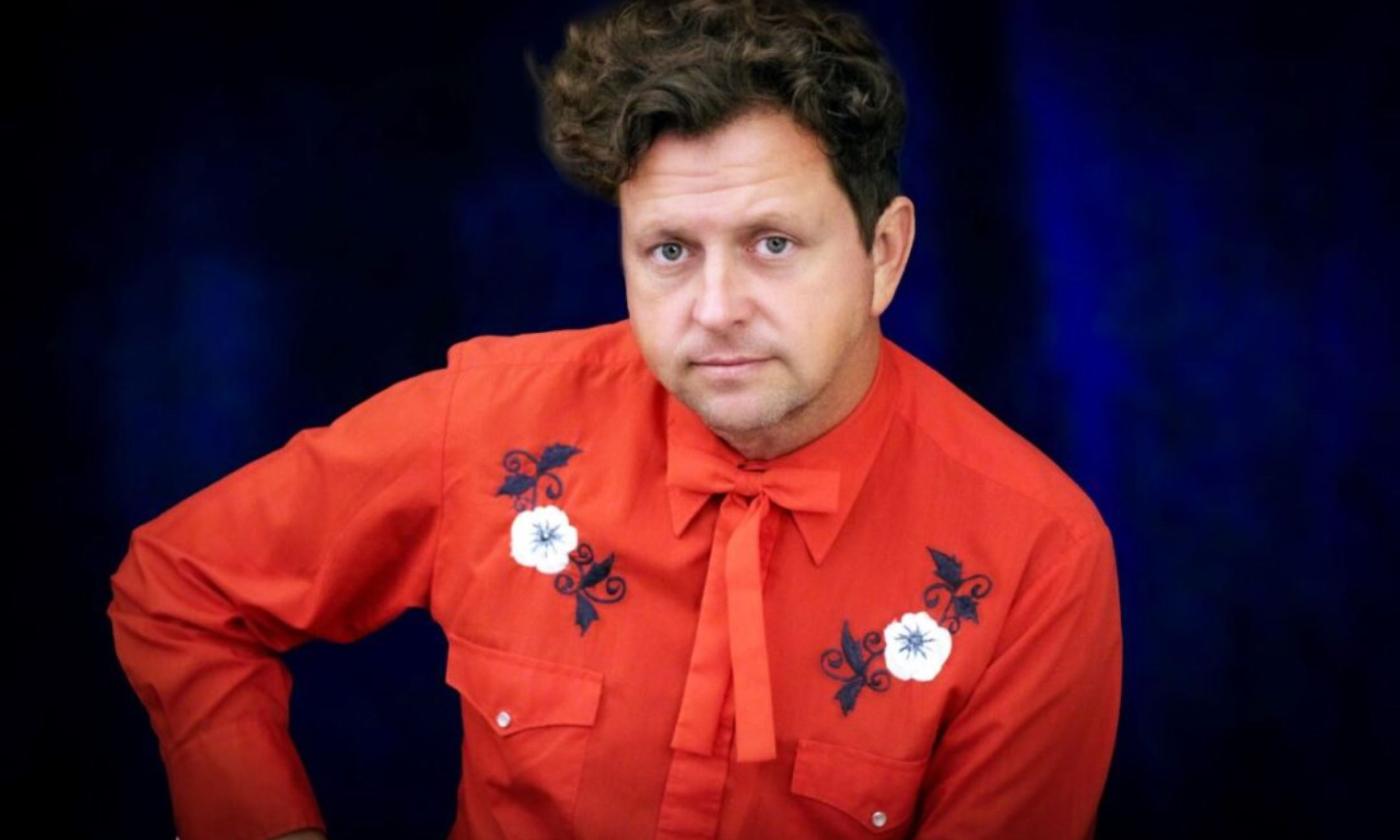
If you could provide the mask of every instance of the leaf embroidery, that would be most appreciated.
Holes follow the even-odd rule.
[[[535,487],[536,480],[533,476],[520,474],[508,476],[498,491],[497,495],[505,495],[518,496]]]
[[[941,603],[945,593],[948,598],[938,622],[946,627],[950,633],[957,633],[964,620],[979,622],[978,602],[992,591],[993,582],[986,574],[978,574],[964,578],[962,564],[953,556],[929,547],[929,552],[935,567],[935,573],[941,581],[929,585],[924,591],[924,603],[927,608],[934,609]]]
[[[858,640],[852,633],[849,620],[843,620],[839,646],[823,651],[820,662],[823,674],[842,683],[835,695],[843,716],[851,714],[861,692],[867,688],[877,692],[888,691],[893,676],[901,680],[928,681],[934,679],[951,652],[952,638],[965,621],[978,622],[978,603],[992,591],[992,579],[983,573],[964,577],[963,565],[956,556],[928,547],[937,580],[923,591],[924,606],[931,610],[943,604],[942,614],[936,622],[925,612],[905,613],[886,627],[884,633],[874,630],[867,632]],[[883,658],[879,668],[875,663],[876,658]]]
[[[564,444],[556,443],[546,447],[538,457],[528,451],[518,449],[507,452],[502,461],[507,476],[496,494],[510,496],[517,511],[529,510],[537,505],[537,493],[542,487],[546,498],[552,501],[559,499],[564,490],[563,480],[553,471],[565,466],[572,457],[581,452],[578,448]]]
[[[543,452],[537,462],[537,469],[542,472],[546,472],[564,466],[573,455],[577,454],[581,451],[575,447],[563,444],[555,444],[547,447]]]
[[[586,542],[570,555],[571,564],[577,568],[576,577],[567,569],[554,578],[555,589],[562,594],[575,596],[575,620],[582,636],[599,616],[595,604],[611,604],[620,600],[626,595],[627,585],[624,578],[610,574],[616,558],[611,554],[601,561],[595,561],[593,549]]]
[[[853,711],[859,693],[865,688],[880,692],[887,690],[890,684],[889,673],[883,669],[870,670],[869,666],[874,659],[883,653],[884,641],[880,633],[873,631],[866,633],[858,643],[850,631],[849,621],[843,622],[840,648],[832,648],[823,652],[821,659],[822,670],[829,677],[843,683],[834,696],[839,702],[843,716]]]
[[[936,574],[946,582],[956,588],[962,581],[962,565],[955,557],[931,548],[927,548],[934,560]]]
[[[582,636],[600,616],[596,605],[616,603],[626,597],[626,580],[613,573],[615,554],[597,562],[591,545],[577,540],[577,532],[561,509],[551,505],[537,506],[541,489],[546,500],[554,503],[564,494],[564,481],[556,472],[582,451],[573,445],[555,443],[545,447],[538,456],[527,450],[517,449],[508,451],[501,462],[507,474],[495,495],[509,497],[517,515],[512,527],[512,555],[522,564],[553,575],[554,590],[575,599],[574,618]],[[540,534],[547,531],[547,541]]]

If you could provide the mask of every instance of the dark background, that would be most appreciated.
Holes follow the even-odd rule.
[[[904,155],[905,189],[920,211],[916,251],[886,324],[887,334],[944,373],[1060,463],[1096,499],[1117,540],[1126,648],[1122,721],[1101,817],[1101,837],[1375,835],[1398,773],[1393,608],[1397,443],[1395,240],[1400,214],[1396,15],[1377,5],[872,2],[853,5],[863,11],[905,78],[912,112]],[[155,736],[113,657],[105,606],[131,529],[205,485],[397,380],[444,363],[447,345],[470,336],[591,325],[625,316],[613,208],[574,192],[556,177],[536,141],[536,108],[521,54],[553,55],[566,20],[594,4],[541,3],[46,5],[46,18],[9,29],[3,129],[6,157],[7,377],[20,391],[12,410],[12,551],[6,589],[12,704],[4,781],[56,836],[173,837]],[[415,613],[352,647],[316,643],[293,652],[293,726],[334,838],[442,838],[452,822],[460,730],[455,696],[442,682],[443,639],[425,615]]]

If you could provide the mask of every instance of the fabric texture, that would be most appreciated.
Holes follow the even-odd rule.
[[[428,609],[448,639],[445,679],[462,697],[463,770],[452,837],[760,837],[1083,838],[1091,835],[1117,728],[1123,654],[1112,538],[1090,499],[1048,459],[930,368],[885,339],[874,382],[854,412],[818,439],[780,458],[751,462],[730,448],[654,380],[624,321],[591,329],[465,340],[449,349],[446,366],[390,385],[324,427],[311,428],[134,529],[109,605],[118,657],[156,729],[182,838],[264,838],[325,822],[286,728],[290,677],[278,654],[310,639],[357,640],[411,608]]]

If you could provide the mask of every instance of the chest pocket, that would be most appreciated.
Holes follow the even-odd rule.
[[[463,755],[464,774],[483,784],[494,816],[507,837],[558,837],[571,835],[573,817],[586,751],[601,698],[603,674],[590,670],[487,647],[449,632],[446,681],[462,696],[465,751]]]
[[[831,836],[896,835],[903,836],[909,832],[908,824],[917,808],[920,787],[929,759],[911,760],[896,759],[849,747],[802,738],[798,743],[791,787],[792,793],[823,803],[838,813],[826,809]]]

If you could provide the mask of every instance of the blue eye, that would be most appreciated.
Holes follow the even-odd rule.
[[[653,248],[653,254],[658,255],[662,262],[673,263],[679,260],[684,254],[684,247],[677,243],[673,242],[667,242]]]
[[[792,241],[786,237],[780,236],[767,236],[762,241],[762,249],[765,254],[772,255],[779,255],[786,252],[790,248]]]

